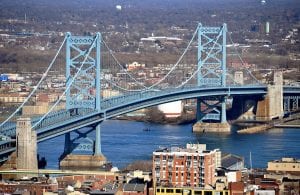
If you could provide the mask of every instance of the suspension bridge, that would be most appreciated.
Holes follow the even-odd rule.
[[[65,134],[65,153],[68,154],[75,150],[91,151],[95,155],[101,155],[101,123],[106,120],[120,115],[144,108],[178,100],[189,99],[197,99],[197,121],[201,123],[209,120],[219,123],[226,123],[226,98],[231,97],[238,99],[254,99],[258,101],[262,101],[264,105],[263,110],[269,110],[262,113],[262,117],[282,117],[284,113],[299,109],[300,88],[291,86],[279,86],[282,98],[275,101],[273,95],[269,95],[271,88],[257,80],[250,71],[244,68],[232,70],[226,66],[227,60],[226,43],[228,33],[232,44],[232,40],[225,24],[219,27],[206,27],[199,24],[195,30],[191,39],[177,61],[168,70],[163,72],[163,76],[153,81],[149,79],[143,80],[134,73],[127,70],[119,61],[103,39],[100,33],[96,33],[95,36],[74,36],[70,33],[67,33],[59,49],[40,80],[22,104],[4,121],[0,125],[0,134],[13,140],[16,136],[16,119],[21,117],[22,109],[38,92],[43,90],[40,86],[45,82],[59,55],[65,55],[66,74],[65,86],[60,95],[44,115],[31,118],[32,128],[36,131],[38,143]],[[11,141],[4,141],[0,146],[0,156],[4,162],[8,156],[15,148]],[[97,131],[95,140],[91,140],[87,135],[93,131]],[[86,139],[89,143],[76,143],[81,139]],[[270,103],[277,107],[276,111],[272,111]],[[242,68],[245,64],[239,54]],[[110,91],[109,95],[105,95],[104,91]],[[71,137],[71,133],[76,134],[75,138]]]

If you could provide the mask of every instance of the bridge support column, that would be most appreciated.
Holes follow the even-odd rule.
[[[300,97],[294,96],[292,98],[292,110],[295,111],[299,108],[298,99]]]
[[[286,112],[290,112],[290,97],[288,96],[286,97],[284,97],[284,111]]]
[[[101,148],[101,127],[100,122],[98,125],[97,123],[96,129],[96,133],[95,146],[95,150],[94,155],[102,155]]]
[[[221,123],[227,123],[226,110],[226,98],[224,97],[222,97],[221,108]]]
[[[264,99],[258,102],[257,106],[256,119],[256,120],[267,121],[271,120],[275,118],[279,118],[283,117],[284,113],[283,108],[283,92],[282,83],[283,81],[282,76],[282,72],[279,71],[274,73],[274,85],[269,85],[268,88],[268,92]]]
[[[201,119],[205,116],[204,115],[201,110],[201,98],[197,98],[196,109],[196,118],[197,122],[199,122],[203,120]]]
[[[72,143],[71,140],[71,136],[70,132],[69,132],[65,134],[65,138],[64,151],[65,154],[69,154],[70,153],[72,149],[71,148]]]
[[[291,112],[299,110],[299,97],[297,96],[285,96],[284,99],[284,112]]]
[[[17,135],[17,169],[21,169],[36,170],[38,169],[37,156],[37,136],[35,131],[32,131],[30,118],[21,118],[17,120],[16,137]],[[19,178],[26,176],[29,177],[33,177],[38,175],[30,174],[21,174],[23,175],[18,175]]]

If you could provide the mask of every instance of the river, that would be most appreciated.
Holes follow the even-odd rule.
[[[102,152],[113,165],[121,168],[134,161],[139,160],[150,160],[152,157],[152,152],[160,147],[183,146],[187,143],[202,143],[207,144],[207,149],[212,149],[219,148],[222,152],[231,153],[245,157],[245,164],[249,166],[249,154],[252,153],[252,163],[254,168],[265,168],[268,161],[282,158],[283,157],[292,157],[300,159],[300,129],[285,128],[283,129],[272,129],[265,132],[254,134],[238,134],[234,132],[230,134],[210,133],[192,133],[192,125],[168,125],[152,124],[140,122],[119,120],[108,120],[101,124],[101,130]],[[63,151],[64,143],[64,136],[61,136],[48,140],[38,144],[38,152],[41,157],[45,157],[47,161],[47,168],[52,169],[58,169],[58,158]],[[144,131],[142,130],[149,127],[150,131]],[[94,131],[89,137],[95,136]]]

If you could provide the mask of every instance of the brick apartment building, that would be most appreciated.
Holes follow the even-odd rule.
[[[205,185],[212,185],[214,181],[215,173],[215,169],[221,166],[221,151],[217,149],[210,151],[206,150],[206,144],[187,144],[186,148],[172,147],[169,149],[166,148],[157,150],[158,151],[153,152],[153,179],[154,187],[159,186],[168,186],[181,187],[185,186],[198,187],[205,187]]]

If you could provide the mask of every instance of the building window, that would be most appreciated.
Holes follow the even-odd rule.
[[[212,191],[204,191],[204,195],[212,195]]]
[[[173,189],[166,189],[166,193],[173,193]]]
[[[202,195],[202,191],[194,191],[194,195]]]
[[[158,192],[160,192],[160,189],[155,190]]]
[[[182,193],[182,189],[176,189],[176,193]]]

